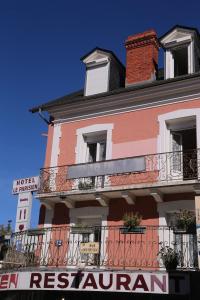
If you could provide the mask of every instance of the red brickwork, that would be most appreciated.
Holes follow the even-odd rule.
[[[126,64],[126,85],[131,85],[140,82],[151,80],[153,80],[156,72],[158,60],[158,56],[159,44],[155,30],[149,30],[149,31],[131,36],[129,36],[125,43],[126,51],[127,51],[126,58],[127,63]]]

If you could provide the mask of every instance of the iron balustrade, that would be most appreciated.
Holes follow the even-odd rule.
[[[125,232],[123,227],[117,226],[106,226],[76,227],[63,226],[59,227],[41,228],[12,234],[11,240],[3,259],[0,263],[2,269],[10,269],[32,267],[55,267],[60,268],[65,267],[77,267],[84,268],[84,267],[116,269],[134,269],[155,270],[163,268],[163,264],[158,254],[162,246],[168,246],[175,250],[179,256],[179,269],[187,269],[196,268],[198,264],[196,234],[178,234],[174,232],[173,228],[164,226],[145,226],[144,231],[135,233]]]
[[[199,148],[194,150],[170,152],[133,157],[129,157],[121,159],[116,159],[103,161],[92,163],[87,163],[72,165],[68,165],[46,168],[42,168],[40,174],[40,188],[38,193],[46,193],[67,191],[68,192],[88,190],[94,190],[111,187],[117,187],[126,185],[162,182],[182,181],[195,179],[199,179],[200,161],[200,152]],[[86,177],[82,177],[84,173]]]

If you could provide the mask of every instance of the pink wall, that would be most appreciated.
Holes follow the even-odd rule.
[[[162,114],[176,110],[192,108],[200,108],[200,100],[193,100],[193,101],[169,105],[153,108],[151,108],[109,116],[100,117],[68,123],[62,124],[62,137],[60,141],[60,153],[58,159],[58,165],[72,164],[75,163],[75,149],[77,141],[76,130],[88,126],[99,123],[113,123],[114,127],[112,136],[113,150],[112,156],[113,158],[151,153],[156,151],[157,138],[159,131],[158,116]],[[46,164],[49,163],[49,158],[51,149],[50,145],[52,142],[52,133],[50,129],[47,149],[46,160]]]
[[[63,123],[61,126],[61,136],[59,148],[58,165],[66,165],[75,163],[75,152],[77,141],[77,137],[76,133],[77,129],[96,124],[113,123],[112,140],[112,158],[124,157],[129,156],[134,156],[157,152],[157,137],[159,133],[159,129],[158,116],[173,111],[183,109],[200,108],[200,100],[193,100],[193,101],[168,105],[140,110],[109,116],[98,117],[86,120],[84,120],[68,123]],[[147,211],[154,210],[149,217],[145,218],[145,223],[154,224],[155,226],[158,222],[156,207],[153,203],[156,201],[152,200],[144,201],[142,206],[138,207],[138,211],[144,215],[144,207]],[[47,145],[45,165],[46,167],[50,165],[51,152],[53,135],[53,127],[49,125],[48,141]],[[126,204],[121,202],[121,198],[119,208],[116,207],[117,200],[112,202],[109,206],[110,214],[113,221],[118,210],[121,212],[127,209]],[[90,205],[94,206],[94,203],[84,203],[84,207]],[[152,174],[152,181],[154,181],[156,174]],[[108,224],[112,225],[112,221],[110,219]],[[141,182],[143,177],[138,177]],[[142,203],[140,198],[137,203]],[[143,182],[147,182],[144,177]],[[121,215],[118,221],[120,222],[121,219]],[[69,186],[67,190],[71,189]]]
[[[113,159],[122,157],[137,156],[154,153],[156,153],[157,149],[157,140],[156,138],[152,138],[150,139],[142,140],[126,142],[123,143],[113,144],[112,153],[112,157]]]

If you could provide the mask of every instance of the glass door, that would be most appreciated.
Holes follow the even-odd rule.
[[[182,134],[178,132],[171,132],[171,143],[172,153],[170,154],[171,158],[171,165],[170,163],[171,169],[171,174],[173,178],[181,179],[183,176],[183,168],[182,145]]]
[[[172,175],[173,177],[177,177],[177,179],[184,179],[182,180],[195,179],[197,176],[197,160],[196,139],[196,128],[182,130],[171,132],[171,144],[172,152],[171,163]]]
[[[85,263],[87,265],[99,265],[100,257],[101,234],[101,226],[100,228],[101,223],[101,219],[97,218],[79,218],[78,221],[79,224],[82,224],[82,228],[86,227],[85,228],[85,232],[81,233],[80,234],[79,238],[80,244],[80,253],[81,263]]]

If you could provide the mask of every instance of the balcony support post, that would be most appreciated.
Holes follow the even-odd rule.
[[[44,205],[47,209],[52,210],[54,206],[54,203],[50,203],[46,201],[42,200],[44,201],[40,201],[41,205]]]
[[[95,198],[101,205],[102,206],[107,207],[105,206],[109,206],[108,205],[109,198],[101,194],[95,194]]]
[[[121,193],[122,198],[124,198],[129,205],[134,205],[135,203],[135,198],[136,198],[134,194],[133,194],[129,192],[125,191]]]
[[[150,194],[154,199],[157,203],[159,203],[163,202],[163,195],[159,190],[155,189],[151,189],[150,192]]]
[[[71,203],[73,202],[68,199],[67,199],[65,200],[59,201],[64,204],[66,204],[64,205],[68,208],[74,208],[74,206],[75,208],[74,203]]]

